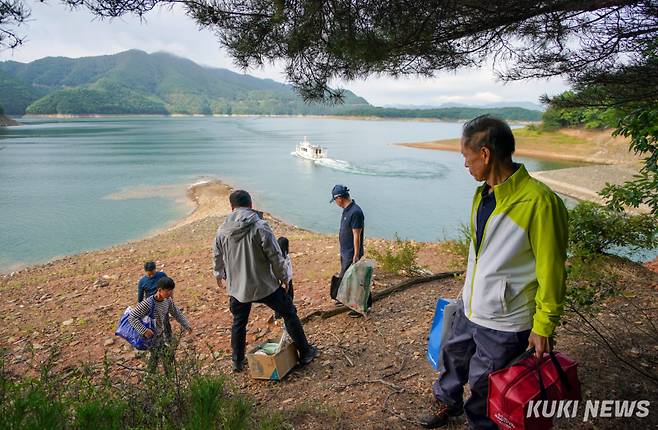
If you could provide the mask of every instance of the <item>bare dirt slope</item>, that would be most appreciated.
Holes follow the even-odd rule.
[[[217,286],[212,273],[212,241],[227,209],[225,198],[229,189],[218,183],[197,185],[190,193],[200,207],[176,227],[145,239],[102,250],[66,257],[46,264],[30,267],[9,275],[0,275],[0,291],[4,297],[0,304],[0,345],[11,353],[9,365],[20,371],[26,371],[25,362],[28,358],[44,359],[54,345],[61,349],[60,365],[82,361],[99,362],[106,353],[110,359],[134,360],[136,355],[126,344],[113,336],[115,326],[125,307],[136,303],[136,282],[143,275],[143,261],[156,260],[159,269],[164,271],[176,281],[175,301],[185,312],[195,328],[190,340],[206,352],[227,350],[230,344],[230,315],[225,291]],[[291,255],[295,271],[295,302],[301,316],[322,309],[333,309],[333,303],[328,297],[330,277],[339,269],[338,237],[306,231],[266,216],[275,233],[289,238]],[[420,253],[420,263],[435,271],[446,271],[454,263],[442,244],[426,244]],[[269,320],[271,313],[258,307],[252,311],[247,342],[263,338],[274,329]],[[374,291],[392,282],[375,277]],[[388,241],[368,240],[367,247],[383,247]],[[204,218],[197,220],[199,212]]]
[[[194,349],[205,371],[225,373],[240,391],[253,395],[261,409],[282,411],[298,429],[397,429],[416,428],[416,418],[430,403],[431,383],[437,376],[425,359],[426,341],[437,297],[456,297],[463,281],[457,278],[422,284],[377,301],[368,319],[353,319],[344,314],[325,319],[315,317],[305,324],[308,337],[319,347],[320,355],[311,365],[294,371],[281,383],[253,380],[246,374],[231,375],[230,370],[230,317],[225,292],[216,287],[211,270],[211,242],[222,217],[212,210],[206,218],[181,223],[178,227],[143,240],[103,250],[68,257],[0,278],[0,348],[6,349],[6,368],[16,374],[32,373],[31,364],[47,358],[52,351],[61,350],[55,366],[60,369],[85,362],[99,365],[106,354],[116,378],[138,378],[145,360],[112,334],[122,310],[136,300],[136,285],[144,260],[157,259],[159,266],[177,281],[175,300],[191,321],[195,333],[183,337],[182,347]],[[600,345],[581,320],[567,318],[568,326],[558,329],[558,348],[578,360],[585,399],[640,399],[656,395],[655,385],[625,369],[609,351]],[[290,238],[296,289],[295,301],[301,316],[335,307],[328,297],[328,279],[338,268],[337,237],[309,232],[269,218],[275,233]],[[658,290],[646,287],[657,284],[658,274],[640,266],[620,264],[625,293],[624,297],[606,304],[599,315],[612,332],[623,323],[616,316],[631,316],[617,348],[630,354],[639,368],[650,369],[656,362],[658,347],[643,335],[647,328],[640,310],[656,319]],[[441,244],[422,244],[419,263],[436,273],[460,268],[464,263]],[[247,340],[250,344],[280,335],[280,325],[271,320],[272,312],[264,306],[253,307]],[[564,421],[557,424],[560,429],[582,428],[586,429],[651,428],[657,422],[654,410],[645,421],[622,420]],[[402,280],[378,272],[373,290],[379,291]],[[227,193],[219,186],[205,185],[202,192]],[[367,246],[386,247],[387,241],[369,240]],[[216,201],[210,196],[197,196],[199,201]],[[463,428],[463,423],[457,423],[450,428]]]

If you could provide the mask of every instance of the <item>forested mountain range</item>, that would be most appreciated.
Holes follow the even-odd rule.
[[[118,54],[80,58],[48,57],[28,63],[10,61],[0,62],[0,105],[8,115],[39,114],[219,114],[288,115],[340,115],[453,119],[465,119],[487,111],[507,119],[527,121],[539,120],[540,113],[521,108],[483,109],[460,107],[441,109],[393,109],[372,106],[364,99],[346,90],[343,104],[332,106],[314,103],[308,105],[297,95],[292,86],[274,81],[237,73],[224,69],[205,67],[186,59],[162,52],[149,54],[138,50],[129,50]]]

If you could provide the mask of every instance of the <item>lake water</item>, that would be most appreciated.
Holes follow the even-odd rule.
[[[349,120],[312,118],[210,118],[123,117],[83,119],[21,119],[25,126],[0,129],[0,271],[8,271],[20,266],[86,250],[95,249],[142,237],[184,215],[190,209],[174,199],[171,185],[190,184],[203,177],[214,177],[251,192],[257,206],[295,225],[321,232],[336,232],[341,209],[329,203],[331,187],[338,182],[349,186],[353,196],[366,213],[366,236],[390,238],[395,236],[422,241],[432,241],[456,237],[459,224],[468,219],[470,203],[476,183],[464,168],[461,153],[420,150],[393,145],[399,143],[458,137],[461,132],[461,123]],[[295,146],[305,135],[313,143],[327,147],[330,159],[320,165],[291,156]],[[544,170],[576,165],[572,163],[542,161],[518,158],[531,170]]]

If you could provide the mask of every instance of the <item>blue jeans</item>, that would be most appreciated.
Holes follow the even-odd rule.
[[[530,330],[519,332],[507,332],[490,329],[477,325],[466,318],[463,308],[463,302],[460,301],[453,323],[441,347],[443,362],[439,377],[433,384],[433,393],[436,399],[454,409],[464,408],[469,425],[471,429],[497,430],[498,428],[487,416],[488,376],[491,372],[503,368],[513,359],[527,349]],[[463,387],[468,382],[472,394],[464,404],[463,397]]]

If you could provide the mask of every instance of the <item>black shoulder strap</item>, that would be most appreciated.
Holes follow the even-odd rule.
[[[568,391],[572,391],[572,386],[569,381],[566,373],[561,366],[555,354],[552,350],[549,355],[554,366],[558,374],[559,378],[563,385]]]

